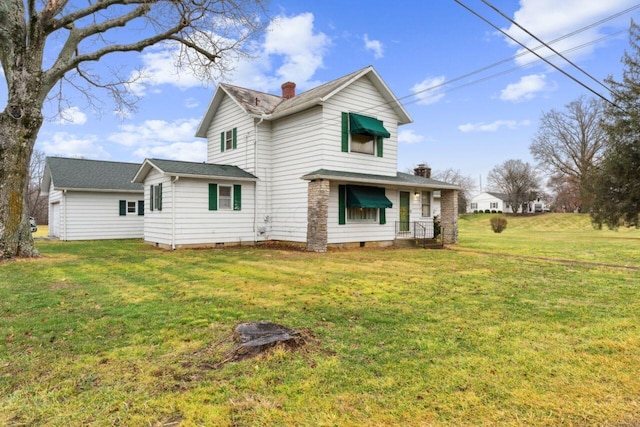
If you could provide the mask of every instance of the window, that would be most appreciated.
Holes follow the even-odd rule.
[[[375,118],[353,113],[342,113],[342,126],[341,130],[342,138],[342,151],[374,155],[378,157],[383,157],[383,138],[390,138],[390,133],[383,127],[383,122]]]
[[[378,209],[374,208],[349,207],[347,210],[347,220],[351,222],[377,222],[377,213]]]
[[[381,225],[386,224],[386,208],[392,208],[392,203],[385,197],[385,188],[367,186],[345,185],[338,185],[338,223],[343,225],[349,222],[368,222],[375,223],[377,220]]]
[[[422,217],[430,217],[431,215],[431,192],[429,191],[422,191]]]
[[[237,184],[232,186],[228,185],[221,185],[210,183],[208,187],[209,189],[208,209],[211,211],[224,210],[230,210],[241,211],[242,191],[242,186]]]
[[[373,135],[361,134],[351,134],[351,152],[355,152],[360,153],[374,155],[374,142],[375,138]]]
[[[135,213],[136,211],[136,202],[134,201],[128,201],[127,204],[127,212],[130,213]]]
[[[471,203],[470,208],[473,210],[477,210],[477,203]]]
[[[231,200],[232,190],[230,186],[219,186],[219,209],[231,209]]]
[[[162,209],[162,183],[150,186],[150,211],[156,210],[161,211]]]
[[[234,127],[233,129],[221,132],[221,152],[237,148],[237,128]]]
[[[498,202],[490,202],[490,209],[498,209]]]

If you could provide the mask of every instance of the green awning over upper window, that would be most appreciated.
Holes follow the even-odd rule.
[[[357,186],[348,185],[346,189],[346,203],[347,207],[372,208],[378,208],[383,209],[392,207],[392,203],[385,195],[385,189],[379,187]]]
[[[390,134],[384,127],[382,121],[378,120],[374,118],[353,113],[349,113],[350,123],[350,134],[365,134],[379,136],[386,138],[390,138]]]

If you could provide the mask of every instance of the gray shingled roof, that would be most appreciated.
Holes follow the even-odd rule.
[[[263,114],[284,114],[289,110],[295,109],[296,106],[304,104],[312,100],[322,98],[328,95],[365,70],[364,68],[347,75],[319,86],[297,95],[290,99],[286,99],[275,95],[227,84],[220,84],[225,90],[230,95],[250,114],[262,115]]]
[[[206,163],[179,161],[159,159],[148,159],[145,160],[165,173],[172,175],[206,177],[218,177],[235,178],[253,180],[259,179],[252,174],[236,166]]]
[[[142,184],[131,182],[140,165],[135,163],[130,163],[55,157],[46,157],[45,173],[46,187],[51,183],[56,190],[70,189],[85,190],[142,192],[143,188]]]
[[[346,181],[357,182],[361,183],[392,184],[403,186],[413,186],[426,188],[443,189],[452,189],[456,190],[461,188],[459,186],[441,181],[400,172],[397,172],[395,176],[388,176],[339,171],[320,169],[302,177],[302,179],[308,180],[321,178],[328,179],[338,179]]]

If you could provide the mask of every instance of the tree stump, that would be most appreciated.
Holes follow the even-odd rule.
[[[253,357],[279,344],[285,345],[290,348],[295,348],[305,344],[305,340],[299,332],[281,325],[270,322],[248,322],[238,324],[234,329],[233,339],[238,345],[234,352],[235,360]]]

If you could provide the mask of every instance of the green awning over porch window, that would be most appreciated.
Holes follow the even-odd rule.
[[[349,113],[350,123],[350,134],[365,134],[379,136],[386,138],[390,138],[390,134],[384,127],[382,121],[378,120],[374,118],[353,113]]]
[[[392,207],[392,203],[385,195],[385,189],[379,187],[357,186],[348,185],[346,189],[346,207],[371,208],[378,208],[383,209]]]

